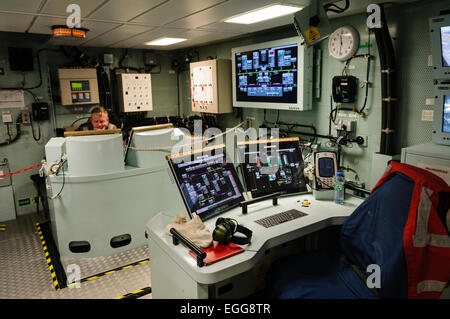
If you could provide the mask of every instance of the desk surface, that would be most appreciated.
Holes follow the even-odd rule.
[[[174,217],[161,212],[149,221],[147,225],[149,240],[156,244],[176,263],[198,283],[207,284],[212,284],[231,277],[250,269],[259,262],[259,255],[263,254],[265,250],[304,236],[332,225],[341,225],[363,201],[363,199],[347,195],[344,206],[336,204],[332,201],[315,200],[312,194],[299,195],[279,198],[277,207],[272,205],[272,199],[250,205],[248,209],[248,214],[243,215],[240,206],[220,215],[220,217],[234,218],[239,224],[253,230],[252,243],[242,246],[246,251],[208,266],[198,267],[194,258],[190,256],[186,247],[181,244],[177,246],[173,246],[171,236],[165,233],[165,228]],[[307,215],[279,225],[266,228],[254,222],[256,220],[291,209],[296,209],[303,212]],[[216,217],[203,222],[212,233],[215,227]],[[309,207],[302,207],[301,201],[308,200],[310,203]],[[150,261],[154,257],[150,251]]]

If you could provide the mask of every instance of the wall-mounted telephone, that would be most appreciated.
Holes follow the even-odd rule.
[[[337,165],[336,154],[332,152],[316,152],[314,156],[316,189],[332,189],[333,187],[334,178],[337,172]]]
[[[32,103],[32,115],[33,121],[42,121],[49,120],[49,116],[48,103],[44,102],[35,102],[37,103]]]

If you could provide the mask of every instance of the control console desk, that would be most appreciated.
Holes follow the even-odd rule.
[[[175,246],[172,241],[172,236],[165,233],[165,228],[173,218],[173,214],[162,211],[155,215],[146,225],[149,242],[152,294],[152,298],[240,298],[248,296],[264,287],[264,274],[271,262],[281,256],[299,252],[297,247],[289,247],[290,242],[330,226],[343,224],[346,218],[362,203],[363,199],[347,195],[343,206],[330,201],[315,200],[312,193],[278,198],[278,205],[274,206],[270,199],[249,206],[247,215],[242,213],[242,208],[238,207],[203,222],[212,233],[217,217],[234,218],[239,224],[251,229],[254,233],[250,244],[242,246],[246,251],[207,266],[199,267],[196,260],[188,253],[189,249],[182,244]],[[307,215],[267,228],[254,221],[292,209],[300,211]],[[302,201],[310,201],[309,207],[302,207]]]

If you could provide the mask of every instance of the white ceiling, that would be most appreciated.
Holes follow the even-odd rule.
[[[0,0],[0,31],[15,32],[24,32],[40,34],[51,34],[51,25],[65,25],[67,16],[71,13],[66,13],[66,7],[73,2],[81,7],[82,27],[89,29],[86,38],[75,43],[84,46],[173,50],[194,46],[198,46],[213,42],[286,25],[292,24],[292,15],[282,17],[249,25],[228,24],[222,21],[227,18],[248,11],[275,3],[293,4],[301,6],[309,4],[311,0],[154,0]],[[330,18],[364,12],[368,4],[384,2],[375,0],[350,0],[351,7],[343,14],[328,13]],[[189,40],[174,45],[163,47],[146,46],[144,43],[164,36],[183,37]],[[392,0],[388,2],[406,3],[413,0]],[[67,43],[74,44],[73,40]]]

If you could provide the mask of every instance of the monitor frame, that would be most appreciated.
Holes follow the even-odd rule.
[[[302,44],[303,41],[298,37],[291,37],[282,39],[233,48],[231,49],[232,71],[232,90],[233,106],[236,107],[259,108],[274,109],[300,111],[311,110],[312,108],[312,95],[313,86],[312,82],[313,60],[313,47],[308,47]],[[275,102],[237,101],[236,87],[237,83],[236,76],[236,53],[252,51],[288,45],[292,44],[296,44],[298,49],[297,64],[297,103]]]
[[[167,155],[168,164],[175,180],[181,197],[184,203],[190,219],[192,219],[194,213],[198,215],[202,221],[204,221],[228,211],[238,206],[241,202],[245,201],[243,188],[235,167],[233,161],[227,161],[230,159],[226,151],[225,144],[215,145],[216,146],[205,147],[199,150],[194,150],[189,152]],[[183,192],[181,186],[176,169],[175,170],[173,159],[182,158],[189,156],[191,159],[196,157],[205,158],[211,154],[217,155],[219,152],[224,154],[226,162],[230,169],[241,196],[230,201],[217,206],[218,210],[212,210],[200,213],[200,214],[195,211],[191,211]]]
[[[286,194],[296,194],[308,191],[307,190],[306,181],[305,179],[305,185],[303,189],[300,187],[295,189],[281,190],[256,191],[251,191],[249,188],[249,184],[246,177],[245,168],[246,163],[241,160],[240,167],[241,169],[242,177],[246,186],[246,190],[251,193],[253,198],[264,196],[278,191],[286,192]],[[304,162],[302,153],[300,145],[300,141],[299,137],[289,137],[285,138],[280,138],[261,140],[250,141],[242,142],[238,142],[237,146],[238,148],[243,145],[247,148],[252,144],[261,144],[279,142],[277,143],[284,142],[291,142],[296,143],[296,147],[298,148],[300,157],[303,163],[302,174],[304,174],[303,170],[304,168]]]
[[[448,67],[444,67],[443,64],[442,43],[441,36],[441,27],[450,27],[450,14],[429,18],[430,33],[430,37],[432,53],[433,75],[434,79],[439,80],[446,80],[450,79],[450,64]]]
[[[432,142],[438,144],[446,145],[450,145],[450,132],[443,132],[444,110],[445,96],[447,96],[450,101],[450,84],[441,84],[436,86],[435,87],[435,100],[433,125],[432,138]]]

